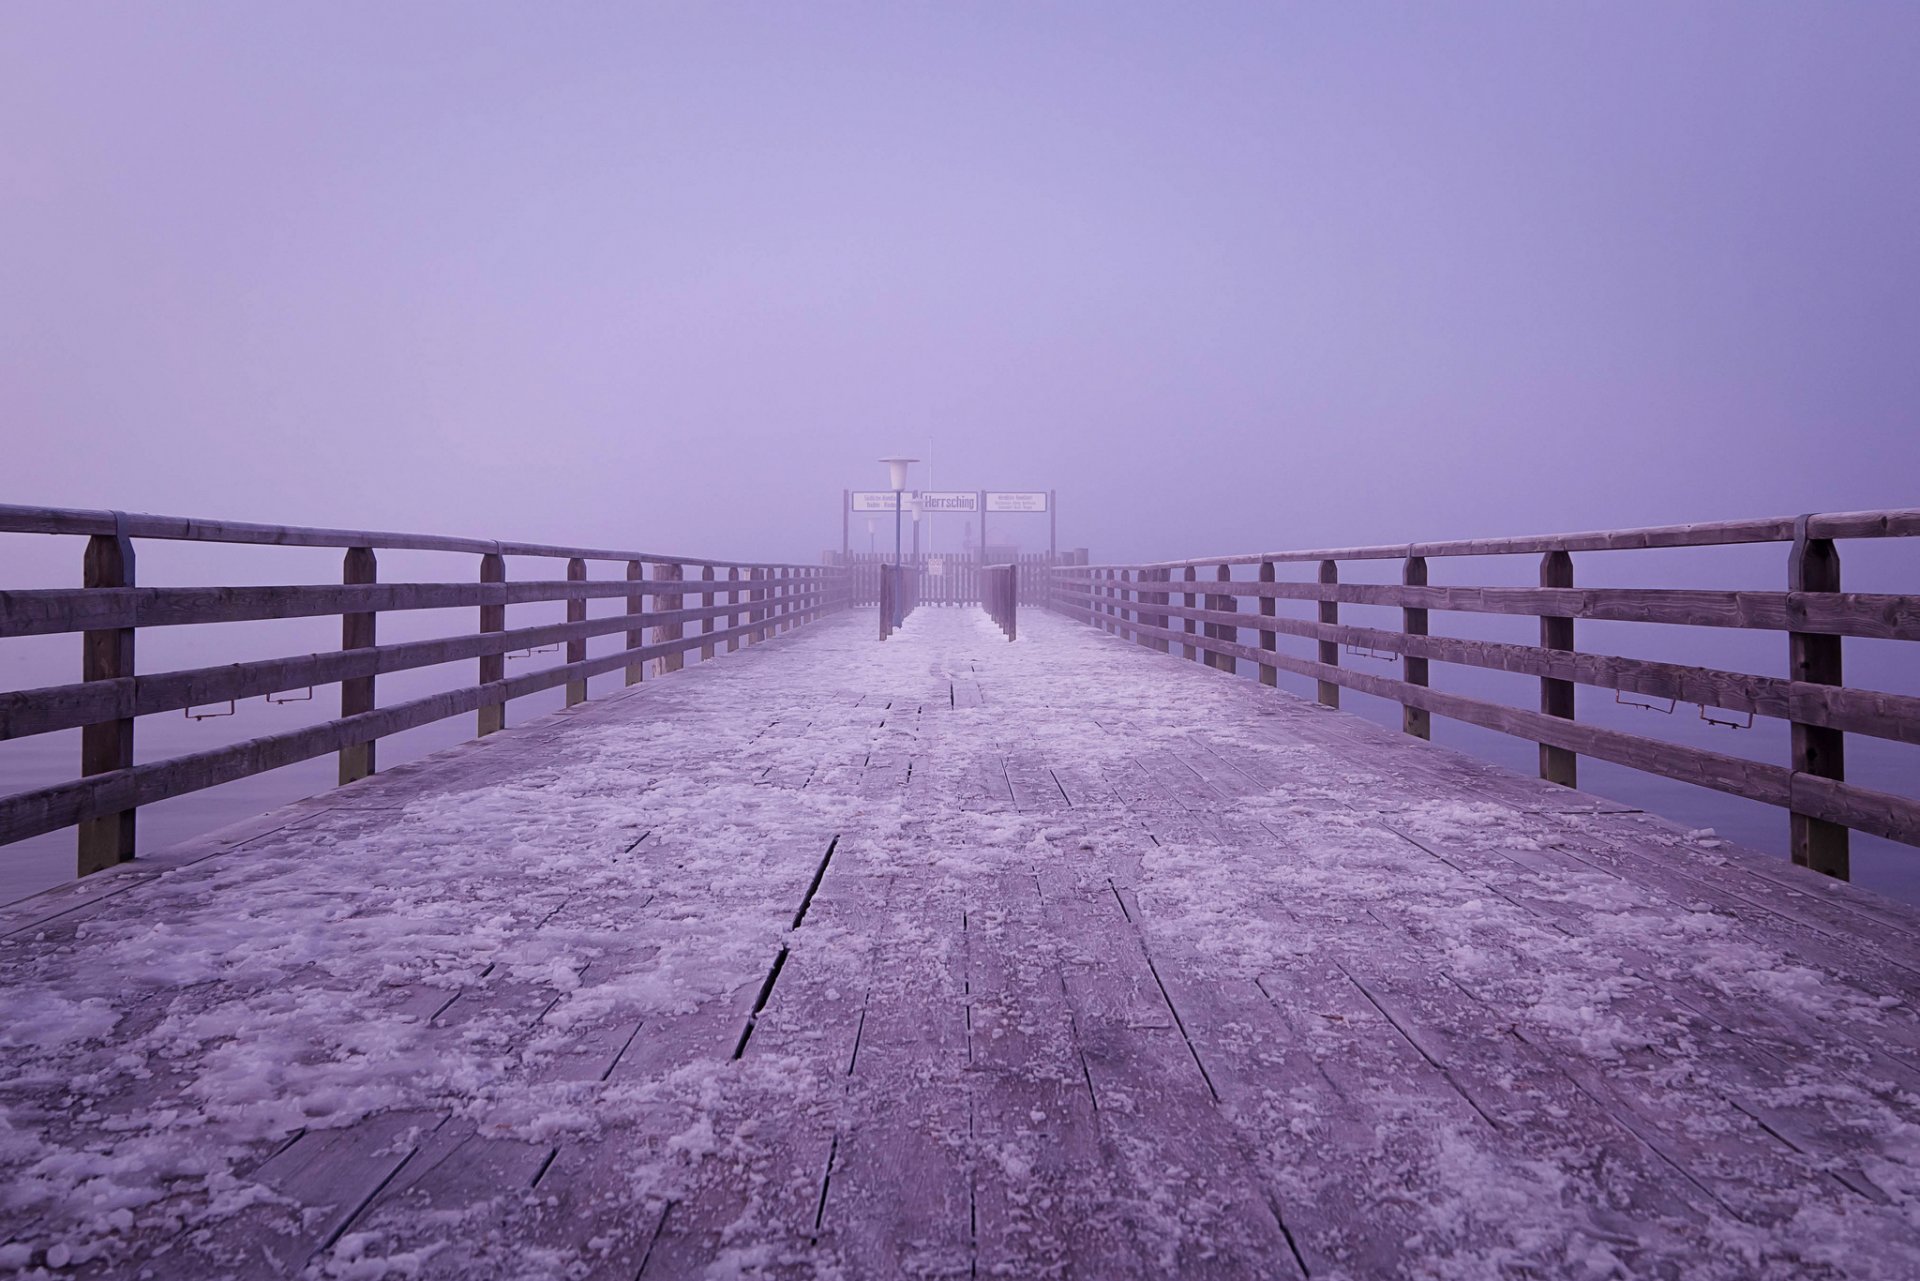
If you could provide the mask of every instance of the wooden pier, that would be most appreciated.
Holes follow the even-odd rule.
[[[831,573],[794,606],[804,628],[721,621],[731,600],[691,609],[670,577],[672,624],[713,621],[706,660],[344,787],[0,910],[0,1271],[120,1278],[310,1277],[1903,1278],[1920,1274],[1920,911],[1546,779],[1522,776],[1156,648],[1231,654],[1237,639],[1170,628],[1133,610],[1225,627],[1222,606],[1120,595],[1097,567],[1063,572],[1052,601],[1028,600],[1009,582],[982,609],[921,606],[882,644],[871,610],[841,608]],[[699,650],[697,637],[637,638],[600,670]],[[640,608],[587,626],[653,627]]]

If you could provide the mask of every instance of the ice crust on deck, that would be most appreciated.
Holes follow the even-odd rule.
[[[1626,814],[1034,611],[1011,646],[977,611],[921,609],[884,645],[857,614],[318,799],[240,848],[99,894],[83,884],[0,919],[0,1274],[194,1277],[985,1276],[1639,1277],[1912,1277],[1920,1274],[1920,1048],[1913,913],[1643,815]]]

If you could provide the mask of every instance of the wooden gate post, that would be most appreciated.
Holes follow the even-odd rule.
[[[677,641],[684,638],[684,621],[655,625],[653,639],[656,644]],[[678,563],[664,562],[655,564],[653,575],[655,582],[684,582],[683,566]],[[663,675],[681,670],[684,666],[684,650],[660,656],[656,661],[656,675]],[[684,608],[686,598],[684,593],[674,593],[671,599],[671,610],[678,611]]]
[[[572,706],[585,702],[587,698],[587,679],[583,677],[566,682],[566,706]],[[568,664],[585,662],[587,655],[587,641],[585,636],[567,641],[565,654]],[[566,618],[568,623],[579,623],[587,620],[587,600],[583,597],[567,599]],[[569,558],[566,578],[570,582],[585,582],[587,575],[587,567],[584,558]]]
[[[1277,667],[1271,664],[1260,664],[1258,678],[1260,684],[1270,687],[1277,687]],[[1275,566],[1272,561],[1261,561],[1259,568],[1258,581],[1264,584],[1270,584],[1276,581]],[[1259,612],[1263,618],[1273,618],[1276,614],[1277,602],[1274,597],[1262,595],[1259,599]],[[1271,652],[1277,649],[1276,632],[1264,628],[1260,633],[1260,646],[1262,650]]]
[[[1330,681],[1320,679],[1317,683],[1317,700],[1320,704],[1337,709],[1340,704],[1340,685]],[[1340,662],[1340,645],[1336,640],[1320,639],[1317,646],[1318,660],[1323,665],[1338,666]],[[1323,598],[1318,603],[1318,621],[1325,626],[1336,626],[1339,620],[1339,606],[1337,598]],[[1326,559],[1319,562],[1318,580],[1320,584],[1333,588],[1338,582],[1338,568],[1336,560]]]
[[[477,730],[481,737],[504,729],[506,722],[506,706],[504,701],[482,704],[477,713]],[[482,604],[479,609],[479,631],[483,634],[505,631],[506,606],[503,589],[499,604]],[[504,680],[506,655],[502,653],[480,656],[478,682],[483,685]],[[481,557],[480,578],[481,584],[505,584],[505,558],[499,553],[487,553]]]
[[[338,753],[338,782],[342,786],[373,774],[376,768],[376,743],[369,741],[344,745]],[[340,707],[342,717],[368,712],[375,708],[375,676],[344,679],[340,684]],[[377,612],[342,614],[342,650],[374,647],[377,635]],[[345,585],[364,585],[377,583],[377,559],[371,547],[348,548],[344,558],[342,580]]]
[[[1431,714],[1429,710],[1402,703],[1403,732],[1425,740],[1431,740]],[[1403,677],[1406,684],[1424,687],[1429,686],[1429,659],[1406,652],[1403,656]],[[1424,587],[1428,585],[1428,566],[1425,558],[1409,555],[1403,563],[1402,584],[1408,587]],[[1424,608],[1403,608],[1403,633],[1410,636],[1425,636],[1429,634],[1429,611]]]
[[[1790,809],[1790,851],[1794,863],[1842,880],[1850,879],[1850,837],[1847,827]],[[1837,592],[1841,591],[1840,559],[1832,540],[1808,537],[1809,516],[1802,516],[1797,522],[1789,569],[1790,593]],[[1791,766],[1795,774],[1844,781],[1844,732],[1834,729],[1795,721],[1790,722]],[[1789,631],[1789,679],[1817,685],[1843,685],[1841,636]],[[1804,603],[1788,597],[1789,618],[1804,617]]]
[[[1542,744],[1539,748],[1540,778],[1570,787],[1577,787],[1577,755],[1571,750]],[[1540,706],[1544,714],[1567,720],[1575,719],[1575,685],[1570,681],[1542,678]],[[1540,566],[1540,586],[1544,588],[1571,588],[1575,582],[1571,555],[1562,549],[1544,553]],[[1565,651],[1574,650],[1574,621],[1572,617],[1542,616],[1539,622],[1542,648]]]
[[[729,567],[728,577],[729,589],[727,595],[730,608],[728,630],[732,631],[741,625],[741,613],[738,608],[741,594],[738,585],[740,574],[738,566]],[[738,635],[730,635],[726,643],[728,653],[737,652],[740,647],[740,639]]]
[[[132,859],[135,855],[136,810],[131,808],[80,822],[77,833],[77,874],[82,877]],[[136,586],[134,549],[119,513],[115,513],[116,533],[90,536],[83,557],[83,585],[88,588],[119,588]],[[83,726],[81,733],[81,775],[88,776],[132,768],[135,720],[130,716]],[[84,681],[131,680],[135,675],[135,628],[114,628],[83,632],[82,663]],[[130,712],[133,700],[130,694],[123,705]]]
[[[641,683],[644,678],[644,661],[632,661],[626,667],[625,683],[630,686]],[[638,560],[628,560],[626,568],[626,579],[630,584],[643,582],[645,574],[644,563]],[[646,598],[642,595],[630,595],[625,598],[626,612],[630,615],[643,615],[646,611]],[[645,645],[645,627],[637,627],[626,632],[626,648],[633,651]]]

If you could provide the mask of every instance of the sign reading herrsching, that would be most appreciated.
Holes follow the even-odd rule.
[[[980,491],[907,491],[910,498],[917,493],[925,513],[974,513],[980,510]],[[1048,494],[1044,492],[1004,492],[986,491],[986,511],[1006,513],[1045,513],[1048,509]],[[850,491],[851,511],[858,513],[882,513],[895,511],[896,495],[894,491]]]

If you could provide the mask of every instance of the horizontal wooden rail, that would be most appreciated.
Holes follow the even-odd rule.
[[[673,564],[749,569],[813,568],[800,562],[738,562],[660,553],[483,540],[430,534],[291,526],[145,514],[0,504],[0,532],[111,536],[162,540],[346,549],[359,547],[382,550],[419,550],[509,556]]]
[[[82,874],[133,856],[137,807],[336,751],[343,785],[373,773],[377,739],[451,716],[476,712],[481,735],[504,728],[509,700],[564,685],[568,706],[585,701],[591,677],[624,669],[629,684],[641,681],[650,662],[661,674],[760,642],[850,604],[851,574],[843,568],[784,562],[736,562],[533,544],[0,505],[0,532],[85,535],[84,587],[0,591],[0,638],[81,633],[85,679],[69,684],[0,693],[0,740],[78,728],[83,736],[80,778],[0,798],[0,845],[77,824]],[[136,582],[134,546],[142,538],[346,549],[340,584],[228,587],[141,587]],[[318,724],[174,758],[134,765],[133,732],[138,717],[329,685],[340,688],[340,715]],[[135,670],[134,640],[141,628],[332,616],[341,617],[341,649],[152,674]],[[381,582],[375,548],[465,553],[478,556],[478,574],[464,582]],[[380,707],[374,694],[378,676],[476,659],[479,679],[469,687]],[[384,613],[451,608],[478,610],[478,629],[448,636],[380,645],[377,620]],[[508,678],[504,661],[511,652],[566,645],[564,663]],[[565,557],[565,579],[512,580],[507,557]],[[508,628],[508,607],[565,601],[567,622]],[[595,559],[626,562],[622,579],[590,579],[586,566]],[[588,659],[590,638],[624,635],[621,651]],[[585,614],[591,599],[620,599],[624,612],[594,619]]]
[[[1892,510],[1818,514],[1807,518],[1789,517],[1500,538],[1470,539],[1220,555],[1122,565],[1093,565],[1086,568],[1135,570],[1274,563],[1536,554],[1551,552],[1613,551],[1793,542],[1798,521],[1806,519],[1809,538],[1827,540],[1920,536],[1920,508]]]
[[[1920,697],[1846,686],[1841,676],[1841,637],[1920,642],[1920,595],[1843,592],[1833,539],[1920,536],[1920,508],[1588,533],[1253,554],[1124,565],[1055,567],[1048,599],[1056,610],[1146,646],[1232,671],[1239,661],[1252,665],[1265,685],[1281,670],[1316,681],[1321,702],[1334,707],[1343,688],[1399,702],[1405,732],[1427,738],[1435,715],[1514,735],[1540,744],[1542,778],[1573,785],[1578,756],[1587,756],[1788,809],[1795,860],[1832,875],[1847,876],[1849,829],[1920,846],[1920,800],[1852,785],[1844,777],[1844,736],[1849,733],[1920,745]],[[1574,587],[1573,552],[1790,542],[1786,591]],[[1576,721],[1572,689],[1579,685],[1699,705],[1702,711],[1783,719],[1793,731],[1793,762],[1785,765],[1754,761]],[[1791,668],[1786,678],[1576,650],[1576,620],[1779,631],[1787,638]],[[1438,586],[1429,583],[1428,556],[1539,554],[1540,587]],[[1436,662],[1534,677],[1541,684],[1539,711],[1429,688],[1429,667]],[[1539,646],[1431,635],[1430,611],[1536,617],[1542,633]],[[1340,560],[1401,559],[1400,584],[1341,583]],[[1399,629],[1341,622],[1338,609],[1345,604],[1400,609]],[[1404,663],[1398,678],[1353,669],[1340,662],[1342,648]],[[1317,562],[1317,582],[1276,582],[1277,563]],[[1274,642],[1283,634],[1317,643],[1317,661],[1279,651]],[[1318,618],[1281,617],[1274,607],[1280,601],[1313,602]],[[1233,578],[1235,565],[1258,566],[1258,578]],[[1258,632],[1259,645],[1240,643],[1247,630]],[[1258,613],[1244,612],[1240,600],[1257,601]]]

